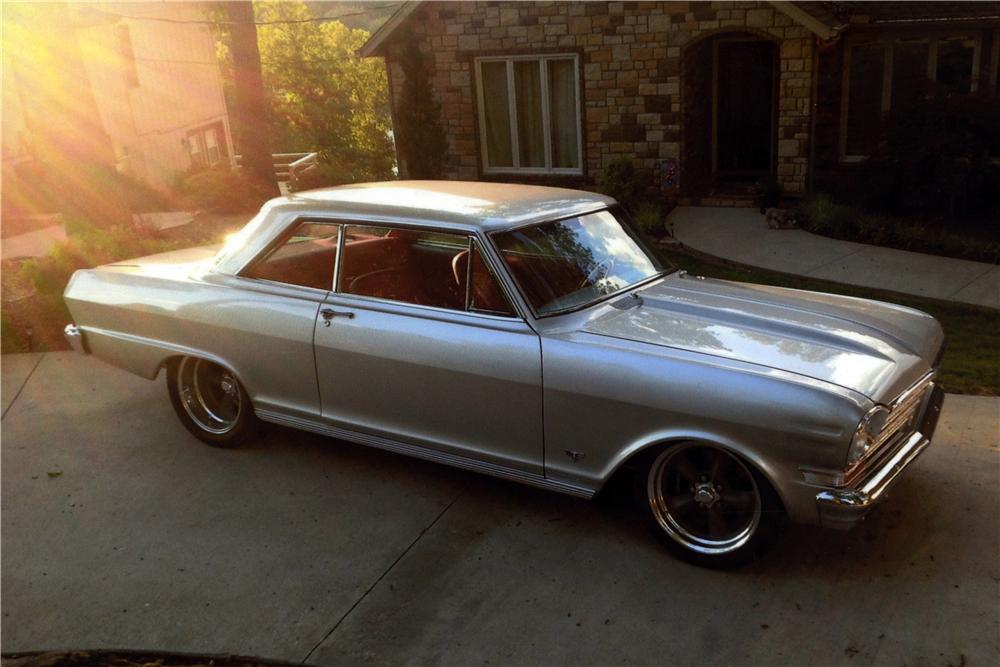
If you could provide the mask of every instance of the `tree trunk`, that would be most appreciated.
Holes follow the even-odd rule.
[[[244,174],[260,185],[262,189],[274,196],[280,194],[275,176],[267,122],[266,101],[252,3],[247,1],[224,3],[228,18],[231,23],[231,48],[234,78],[235,98],[235,116],[239,149],[242,156],[242,167]]]

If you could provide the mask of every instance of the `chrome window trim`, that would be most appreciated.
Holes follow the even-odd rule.
[[[281,243],[299,224],[309,222],[342,225],[394,226],[401,229],[453,233],[464,235],[476,234],[477,227],[460,223],[450,223],[442,222],[439,226],[420,221],[415,222],[395,217],[386,217],[375,215],[361,219],[338,213],[325,214],[308,212],[297,215],[287,222],[279,232],[273,232],[273,237],[264,246],[231,272],[215,271],[223,275],[240,275],[263,257],[276,245]]]
[[[471,300],[471,278],[472,256],[474,245],[473,237],[470,235],[468,239],[468,245],[466,251],[467,254],[466,259],[465,286],[465,294],[464,309],[466,312],[470,312]]]
[[[330,292],[329,297],[344,300],[340,305],[348,305],[345,301],[358,301],[357,307],[364,308],[390,314],[399,314],[418,317],[419,313],[397,312],[397,309],[406,310],[410,309],[449,316],[436,319],[453,321],[455,319],[464,319],[468,318],[506,323],[527,324],[525,320],[519,317],[503,316],[476,311],[459,310],[406,302],[364,295],[340,292]]]
[[[240,278],[309,289],[315,288],[248,276],[245,273],[264,261],[290,238],[296,229],[306,224],[322,224],[338,226],[338,243],[333,275],[335,286],[343,242],[343,231],[344,223],[340,220],[325,218],[321,216],[302,216],[294,218],[282,232],[276,236],[251,258],[236,272],[230,275]]]
[[[333,289],[329,292],[333,295],[369,300],[378,303],[398,304],[442,312],[482,316],[500,320],[515,320],[528,321],[526,317],[510,294],[504,282],[500,280],[486,253],[481,253],[491,270],[498,285],[503,291],[508,301],[515,311],[514,315],[496,315],[474,310],[468,310],[468,283],[469,279],[467,274],[466,310],[459,310],[425,305],[350,293],[340,290],[340,265],[343,256],[342,252],[346,237],[346,229],[342,229]],[[437,227],[425,225],[412,225],[377,222],[349,222],[343,221],[339,223],[344,228],[351,226],[384,227],[388,229],[401,229],[409,231],[426,231],[432,233],[443,233],[466,237],[470,243],[477,243],[479,248],[483,247],[474,231],[445,226]],[[469,257],[471,262],[471,251]]]
[[[514,318],[526,319],[520,309],[501,276],[495,268],[493,258],[489,257],[481,241],[473,235],[472,241],[474,246],[482,258],[491,276],[502,293],[508,304],[514,310],[514,314],[494,314],[495,317],[500,317],[509,319]],[[492,314],[488,311],[470,310],[466,311],[484,314]],[[471,281],[471,250],[470,252],[470,269],[467,277],[467,281]]]
[[[239,275],[228,275],[227,278],[234,280],[240,283],[247,283],[247,285],[240,285],[248,289],[252,289],[256,286],[271,287],[283,290],[298,291],[304,292],[302,298],[305,300],[313,300],[318,298],[321,301],[326,299],[331,292],[327,290],[266,279]],[[269,289],[268,293],[273,293]],[[260,291],[259,288],[254,291]]]
[[[629,224],[615,215],[615,209],[620,210],[619,206],[602,206],[591,211],[575,213],[541,221],[531,222],[504,229],[491,231],[485,234],[507,275],[518,291],[519,295],[535,320],[539,320],[566,315],[585,310],[645,285],[677,271],[676,267],[668,265],[652,276],[640,281],[581,305],[540,315],[524,294],[523,288],[504,261],[502,253],[492,237],[498,234],[503,234],[522,229],[568,220],[606,211],[612,214],[622,225],[628,234],[640,247],[645,252],[651,255],[660,265],[664,263],[647,246]]]

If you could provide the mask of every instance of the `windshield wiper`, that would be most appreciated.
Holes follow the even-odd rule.
[[[639,307],[643,305],[643,298],[636,292],[631,292],[631,293],[622,298],[617,300],[610,304],[613,307],[620,310],[627,310],[634,307]]]

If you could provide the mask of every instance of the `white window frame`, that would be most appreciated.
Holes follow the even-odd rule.
[[[928,45],[928,63],[927,76],[930,81],[937,81],[937,61],[939,42],[962,38],[974,42],[970,88],[970,92],[975,92],[978,88],[982,50],[982,34],[963,32],[949,32],[947,33],[907,35],[895,34],[866,39],[862,38],[849,40],[844,47],[844,61],[842,71],[841,104],[839,143],[839,153],[840,161],[846,163],[857,163],[865,160],[870,156],[847,153],[847,139],[848,117],[850,110],[850,69],[853,50],[858,47],[881,45],[883,49],[883,65],[880,108],[883,116],[891,110],[891,102],[894,46],[899,43],[911,43],[917,41],[925,41]]]
[[[218,141],[218,131],[213,127],[208,128],[204,131],[205,149],[208,164],[213,166],[217,164],[221,161],[221,152]]]
[[[479,137],[483,174],[583,175],[583,148],[579,56],[574,53],[555,54],[476,57],[475,62],[476,90],[478,103]],[[546,62],[551,60],[572,60],[574,71],[574,99],[575,125],[577,136],[577,162],[579,166],[575,168],[552,168],[552,155],[550,117],[550,103]],[[518,61],[537,61],[539,66],[542,104],[542,115],[545,167],[521,167],[517,119],[517,106],[514,81],[514,64]],[[511,142],[513,166],[491,166],[489,162],[482,69],[483,62],[506,62]]]
[[[206,153],[204,149],[202,136],[200,132],[196,132],[186,136],[186,141],[188,148],[189,158],[193,166],[198,167],[208,166],[207,157]],[[200,163],[199,160],[205,160]]]

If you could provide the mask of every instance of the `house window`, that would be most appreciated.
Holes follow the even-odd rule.
[[[480,115],[480,139],[483,165],[485,173],[527,173],[581,174],[580,98],[577,55],[561,55],[490,58],[476,59],[477,91]]]
[[[216,128],[209,128],[204,134],[207,160],[210,165],[216,165],[220,160],[220,152]]]
[[[222,133],[222,123],[216,123],[210,126],[196,129],[189,132],[185,140],[190,156],[192,166],[196,167],[213,166],[219,164],[226,155],[225,139]]]
[[[940,40],[938,44],[936,81],[940,84],[961,91],[976,91],[976,60],[979,41],[965,38],[954,39]]]
[[[201,167],[206,165],[205,153],[202,148],[202,139],[200,134],[194,133],[187,136],[186,140],[188,147],[191,162],[192,166]]]
[[[924,99],[934,87],[972,93],[977,89],[981,43],[977,37],[953,36],[888,37],[875,41],[857,42],[846,46],[842,105],[840,154],[844,161],[859,161],[875,151],[882,116],[894,107],[901,108]]]
[[[854,47],[851,52],[851,64],[848,77],[849,102],[846,127],[846,154],[853,156],[870,155],[877,141],[882,109],[883,74],[885,66],[885,50],[881,43]]]

